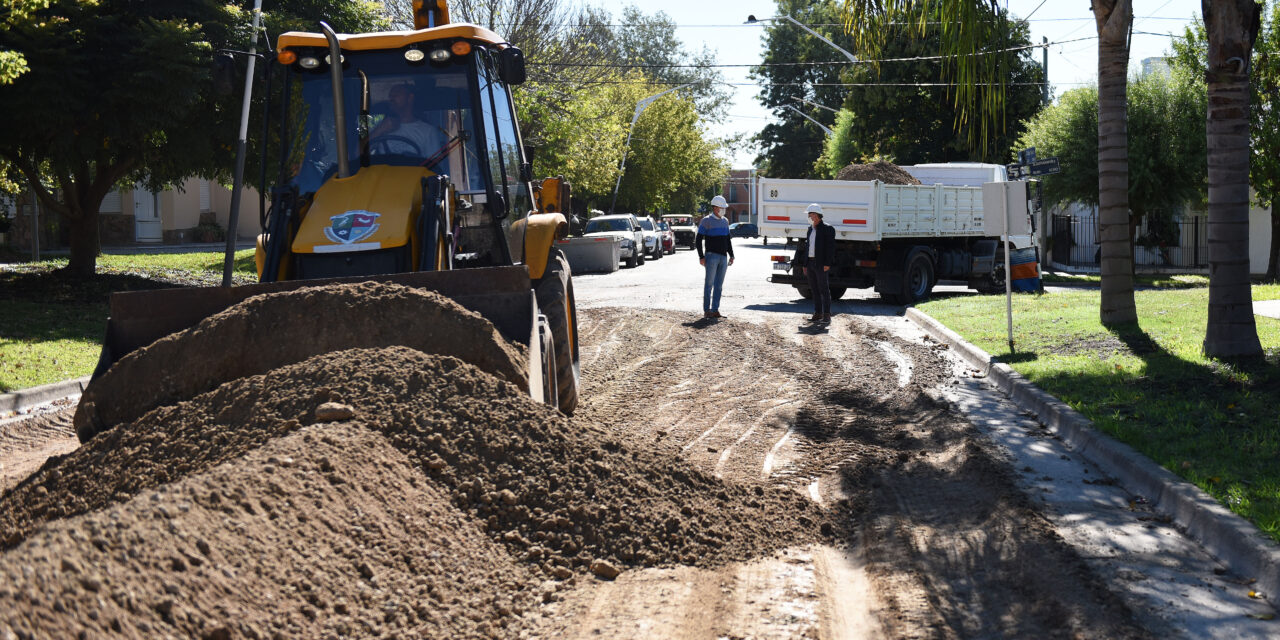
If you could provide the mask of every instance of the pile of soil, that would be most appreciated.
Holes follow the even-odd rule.
[[[835,532],[821,510],[787,488],[728,486],[673,456],[627,445],[595,424],[567,418],[525,396],[519,388],[454,358],[391,347],[334,352],[228,383],[185,402],[162,407],[98,436],[73,453],[52,462],[0,499],[0,531],[7,531],[0,568],[0,627],[54,637],[105,633],[117,626],[146,623],[131,634],[217,637],[324,636],[374,637],[397,632],[419,637],[510,637],[534,612],[527,604],[553,596],[539,582],[614,576],[630,567],[680,564],[706,566],[757,557],[787,546],[827,538]],[[322,404],[339,422],[317,421]]]
[[[896,164],[883,161],[878,161],[870,164],[851,164],[844,167],[837,174],[837,180],[858,181],[867,181],[878,180],[886,184],[905,185],[918,185],[922,183]]]
[[[201,321],[197,326],[165,337],[124,357],[86,388],[73,423],[82,440],[115,425],[133,420],[150,409],[190,398],[223,382],[261,373],[320,354],[348,349],[403,345],[422,351],[456,357],[523,388],[528,385],[525,354],[502,338],[490,322],[438,293],[388,283],[364,282],[355,284],[331,285],[255,296]]]

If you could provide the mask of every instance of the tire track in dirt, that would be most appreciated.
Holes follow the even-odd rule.
[[[949,368],[942,365],[936,342],[905,342],[869,318],[841,316],[825,332],[783,321],[754,324],[730,320],[706,321],[675,312],[602,308],[585,311],[582,321],[610,326],[617,341],[583,369],[588,386],[584,411],[598,422],[613,424],[622,437],[661,442],[669,452],[730,483],[787,486],[831,510],[847,513],[854,527],[847,533],[856,567],[839,579],[864,585],[859,605],[876,609],[875,634],[890,637],[1144,637],[1116,596],[1104,587],[1017,490],[1004,463],[976,438],[971,425],[925,393],[949,382]],[[847,635],[848,627],[832,627],[832,606],[819,602],[816,617],[792,614],[817,626],[757,627],[763,611],[740,606],[750,600],[802,612],[809,593],[837,593],[841,585],[812,577],[825,570],[817,555],[792,557],[814,587],[808,591],[746,580],[724,582],[722,599],[706,590],[688,596],[708,615],[702,622],[720,637],[832,637]],[[627,369],[639,359],[648,359],[641,368]],[[673,631],[668,637],[697,637]]]

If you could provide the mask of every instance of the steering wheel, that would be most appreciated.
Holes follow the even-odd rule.
[[[413,151],[411,155],[418,157],[422,157],[422,150],[415,141],[407,137],[393,134],[386,134],[378,137],[370,141],[370,152],[381,155],[391,154],[390,145],[391,142],[401,142],[409,146]]]

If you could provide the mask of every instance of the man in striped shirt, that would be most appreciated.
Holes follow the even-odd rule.
[[[700,262],[705,268],[703,299],[704,318],[718,318],[722,317],[718,310],[723,283],[728,266],[733,264],[734,258],[729,232],[729,224],[723,213],[728,204],[724,197],[717,195],[711,201],[712,215],[706,216],[699,222],[695,239],[695,247],[699,255]]]

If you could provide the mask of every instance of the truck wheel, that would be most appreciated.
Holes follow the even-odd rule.
[[[922,301],[928,298],[935,283],[933,261],[925,251],[915,251],[909,255],[903,275],[902,298],[908,303]]]
[[[795,287],[801,296],[805,299],[812,299],[813,295],[812,290],[807,286],[795,285]]]
[[[846,292],[847,288],[843,287],[831,287],[830,290],[831,298],[833,301],[841,299]]]
[[[565,415],[572,415],[577,405],[580,374],[576,309],[570,270],[567,259],[558,249],[552,249],[543,277],[536,283],[535,292],[540,311],[545,315],[552,331],[556,371],[555,376],[558,389],[559,408]]]

